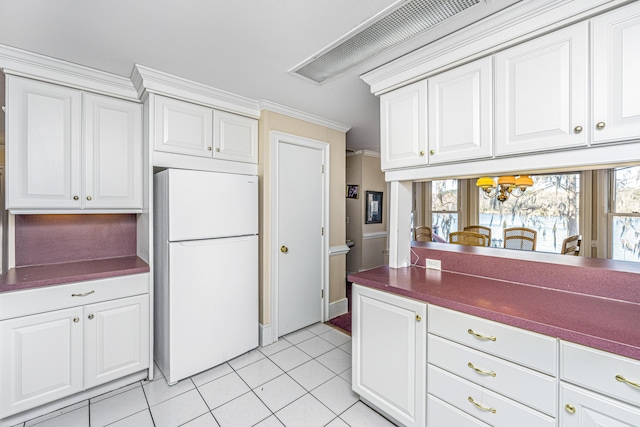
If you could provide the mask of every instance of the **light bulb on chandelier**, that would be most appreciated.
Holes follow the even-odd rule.
[[[483,190],[483,195],[487,198],[491,198],[495,197],[500,202],[505,202],[511,195],[518,197],[522,195],[528,187],[533,186],[533,179],[529,176],[516,176],[509,175],[505,176],[501,176],[497,178],[497,184],[495,179],[490,177],[479,177],[475,185]]]

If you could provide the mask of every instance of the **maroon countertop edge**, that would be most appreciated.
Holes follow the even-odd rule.
[[[137,256],[122,257],[72,262],[12,268],[0,277],[0,293],[83,281],[150,272],[149,265]]]
[[[640,361],[640,333],[637,327],[640,323],[640,304],[632,302],[525,284],[474,276],[446,271],[428,270],[421,267],[409,267],[394,269],[387,267],[381,267],[348,276],[353,283],[408,297],[439,306],[579,344],[635,359]]]

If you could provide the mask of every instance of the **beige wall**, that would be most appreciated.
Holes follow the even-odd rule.
[[[379,157],[362,153],[347,156],[347,184],[359,185],[360,198],[356,199],[347,199],[347,216],[349,220],[347,227],[347,238],[353,240],[355,244],[347,256],[347,271],[356,272],[386,264],[387,237],[379,237],[367,240],[366,236],[375,233],[382,233],[387,231],[388,217],[388,204],[389,196],[384,174],[381,170]],[[366,191],[383,191],[383,222],[379,224],[365,224],[366,204]]]
[[[270,247],[271,209],[272,205],[269,190],[271,183],[271,131],[277,131],[328,143],[330,144],[330,190],[329,241],[330,246],[345,245],[345,161],[346,133],[263,109],[259,123],[259,157],[258,172],[260,184],[259,189],[260,223],[260,323],[267,326],[271,321],[271,285],[270,276],[271,256]],[[329,258],[329,280],[330,284],[329,301],[333,302],[345,298],[345,278],[346,264],[345,255],[337,255]]]

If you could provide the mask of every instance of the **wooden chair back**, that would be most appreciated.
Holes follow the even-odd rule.
[[[479,233],[468,231],[459,231],[455,232],[451,232],[449,235],[449,242],[455,244],[459,244],[469,246],[487,246],[488,237],[484,235]]]
[[[487,246],[490,246],[491,238],[491,228],[489,227],[478,225],[472,225],[464,227],[464,231],[469,231],[479,233],[484,235],[487,236]]]
[[[580,235],[574,235],[570,236],[563,240],[561,251],[561,254],[572,255],[579,256],[581,248],[581,244],[582,236]]]
[[[414,240],[417,241],[426,241],[431,242],[432,240],[432,231],[430,227],[426,226],[418,226],[414,228]]]
[[[537,231],[528,228],[520,227],[516,227],[512,228],[508,228],[504,230],[504,248],[511,249],[534,251],[536,247]]]

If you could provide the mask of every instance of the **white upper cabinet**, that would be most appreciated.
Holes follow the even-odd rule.
[[[492,110],[493,106],[492,79],[492,58],[487,57],[434,76],[428,79],[428,134],[429,160],[431,164],[487,157],[492,156]]]
[[[80,208],[81,140],[81,92],[76,90],[41,82],[7,75],[6,145],[7,165],[7,208]]]
[[[421,81],[380,96],[381,117],[381,170],[423,165],[427,164],[426,148],[427,128],[427,81]]]
[[[516,46],[496,54],[496,138],[495,155],[505,155],[587,145],[588,140],[588,63],[588,22],[583,22]]]
[[[253,163],[258,164],[258,124],[257,120],[238,115],[215,110],[213,113],[214,129],[214,150],[213,157],[218,159],[235,161]]]
[[[104,210],[133,211],[142,209],[142,105],[133,102],[91,94],[85,94],[78,90],[9,75],[7,79],[7,208],[15,211]]]
[[[155,150],[187,155],[212,158],[212,140],[213,112],[210,108],[157,95],[155,109],[155,123],[156,129]]]
[[[165,152],[193,156],[257,164],[258,156],[258,124],[257,120],[236,114],[224,112],[195,104],[161,96],[155,96],[155,150]]]
[[[593,68],[593,119],[592,126],[593,142],[598,143],[638,138],[640,134],[640,3],[636,3],[598,17],[592,20]]]
[[[136,103],[98,95],[84,94],[84,171],[85,176],[83,194],[84,207],[94,209],[142,208],[142,171],[143,155],[142,132],[142,105]]]

